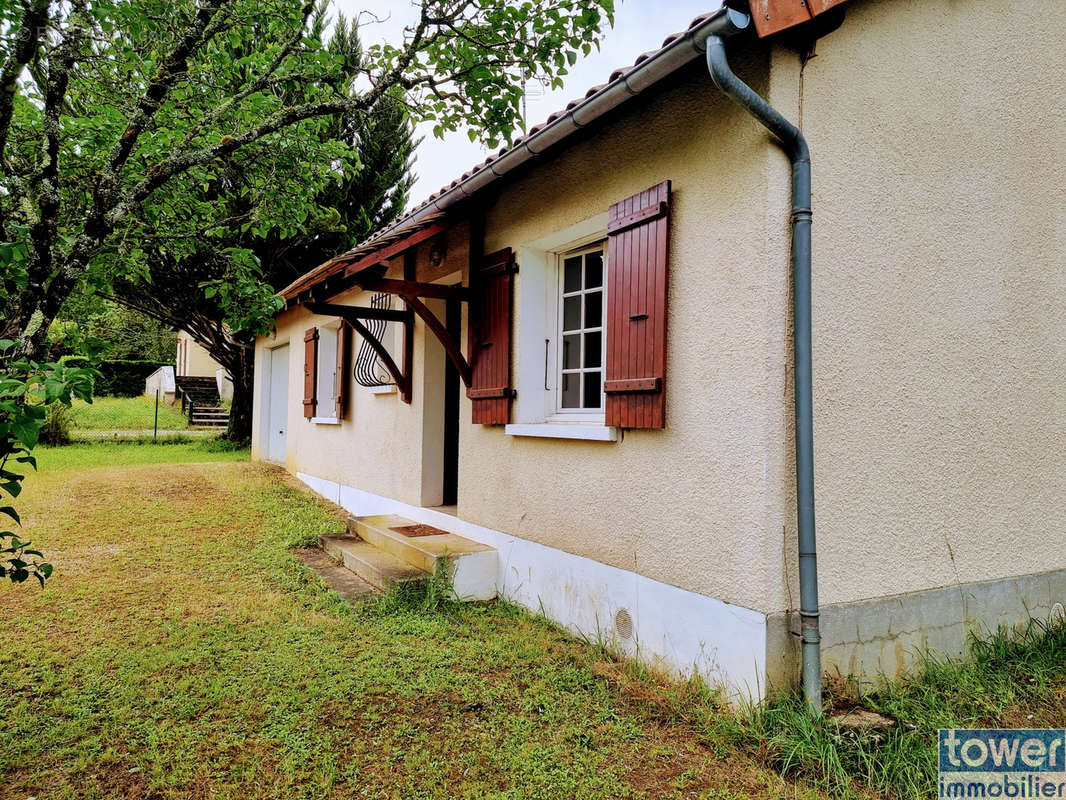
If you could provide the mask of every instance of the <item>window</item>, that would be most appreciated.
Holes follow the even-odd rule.
[[[517,389],[513,422],[505,427],[508,435],[605,441],[618,441],[617,431],[604,425],[605,405],[603,387],[605,376],[606,286],[607,280],[605,242],[608,219],[606,211],[524,245],[517,250],[520,290],[516,293]]]
[[[604,253],[602,245],[598,244],[593,247],[561,256],[559,270],[558,338],[560,349],[558,358],[559,372],[558,411],[562,413],[583,412],[600,412],[603,408],[603,387],[605,295],[604,286]]]
[[[337,403],[338,385],[337,366],[338,326],[320,326],[317,351],[316,388],[317,407],[313,421],[333,421],[337,419]]]

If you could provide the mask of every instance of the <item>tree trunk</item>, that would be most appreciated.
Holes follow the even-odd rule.
[[[232,375],[233,395],[228,426],[225,436],[228,440],[241,443],[250,442],[252,433],[253,401],[254,349],[240,347],[226,365]]]

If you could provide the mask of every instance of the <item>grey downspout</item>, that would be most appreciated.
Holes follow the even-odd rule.
[[[794,308],[794,360],[797,503],[803,691],[812,715],[822,714],[819,617],[814,501],[811,335],[811,177],[809,149],[802,133],[732,72],[726,57],[724,38],[746,28],[751,18],[740,12],[723,10],[724,26],[706,38],[706,59],[713,82],[729,97],[752,115],[775,136],[790,159],[792,170],[791,254]]]

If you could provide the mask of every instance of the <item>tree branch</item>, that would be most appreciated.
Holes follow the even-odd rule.
[[[222,10],[235,0],[214,0],[201,6],[197,12],[193,23],[176,46],[163,60],[145,91],[123,133],[112,149],[108,161],[110,171],[115,174],[121,170],[141,134],[158,110],[179,76],[186,72],[189,58],[207,41],[222,28],[226,17]]]
[[[191,128],[179,147],[184,150],[199,132],[223,117],[226,113],[251,95],[267,87],[273,82],[272,77],[284,61],[296,48],[302,41],[307,20],[314,8],[312,4],[308,3],[302,9],[303,16],[301,22],[260,77],[221,104],[218,108]]]
[[[21,22],[11,35],[15,38],[15,45],[9,52],[0,73],[0,164],[4,164],[4,171],[8,173],[5,157],[7,139],[13,115],[14,99],[17,92],[18,80],[23,70],[38,50],[48,18],[48,11],[50,0],[32,0],[26,4]]]

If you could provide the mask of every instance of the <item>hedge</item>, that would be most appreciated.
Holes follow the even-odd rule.
[[[97,381],[93,391],[96,396],[134,397],[144,394],[145,379],[160,367],[173,365],[169,362],[146,360],[126,360],[114,359],[101,362],[98,368],[103,375]],[[84,360],[77,357],[63,359],[69,364]]]

